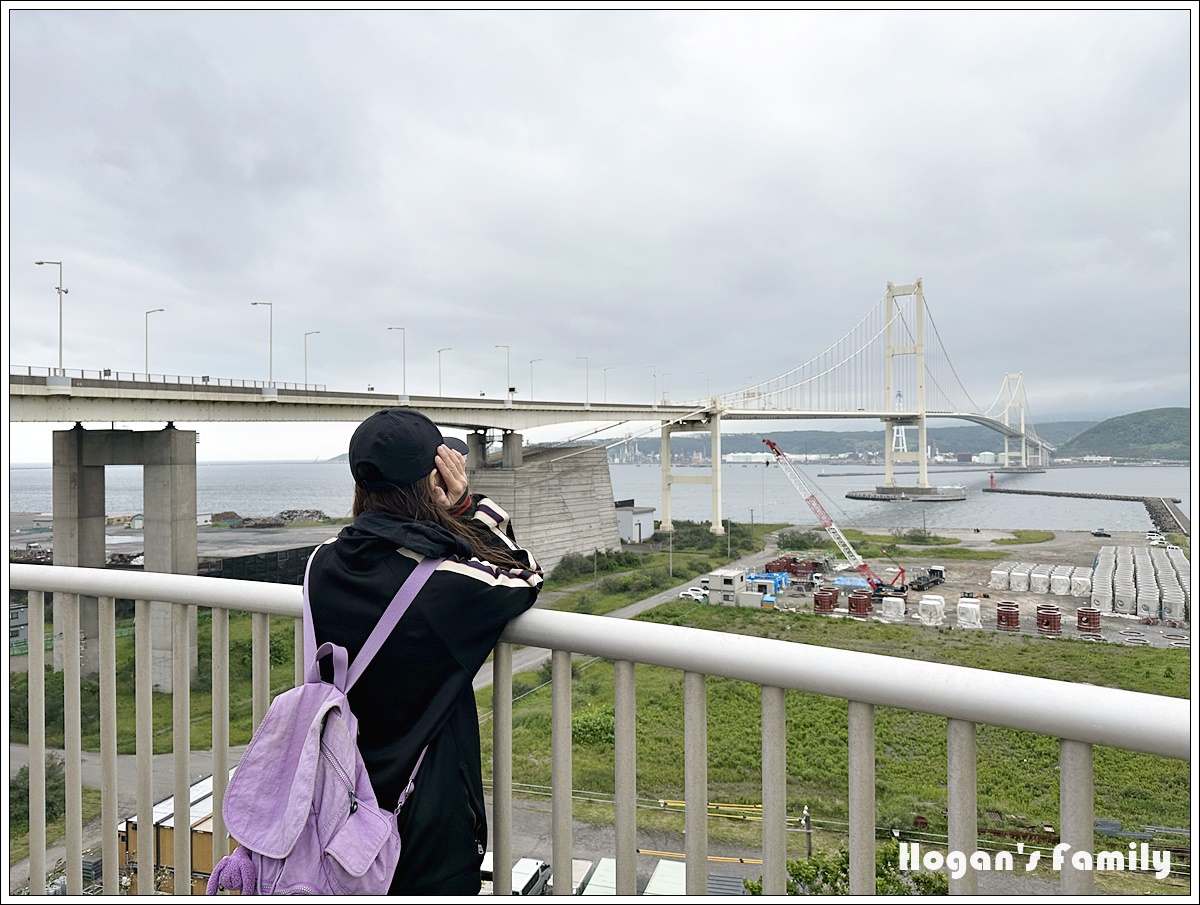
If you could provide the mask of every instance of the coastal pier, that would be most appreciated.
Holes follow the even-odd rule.
[[[1144,505],[1155,528],[1161,532],[1182,534],[1190,538],[1190,518],[1179,509],[1180,498],[1175,498],[1060,491],[997,488],[983,488],[984,493],[1000,493],[1026,495],[1032,495],[1133,502],[1140,503]]]

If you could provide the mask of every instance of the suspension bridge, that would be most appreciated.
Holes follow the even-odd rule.
[[[488,448],[499,433],[502,467],[521,466],[524,429],[576,422],[597,422],[593,435],[632,423],[649,423],[662,432],[663,526],[670,531],[670,490],[673,483],[699,482],[712,485],[713,531],[721,534],[720,468],[707,475],[676,475],[671,471],[670,436],[679,431],[709,431],[712,441],[712,462],[721,461],[720,432],[723,421],[877,419],[883,423],[886,438],[884,483],[877,490],[885,496],[937,498],[937,488],[929,485],[926,428],[929,419],[954,419],[983,425],[1003,436],[1004,450],[1000,470],[1037,470],[1045,467],[1054,448],[1038,437],[1029,421],[1023,374],[1005,374],[998,393],[985,409],[967,391],[925,302],[922,279],[906,284],[888,283],[884,295],[845,335],[809,360],[777,376],[733,392],[678,404],[662,400],[623,403],[443,397],[344,392],[308,385],[213,378],[10,366],[10,421],[83,423],[268,422],[358,422],[384,406],[409,406],[422,411],[440,425],[468,430],[468,467],[485,467]],[[904,486],[896,482],[896,464],[917,464],[917,484]],[[141,452],[125,454],[134,465]],[[909,433],[915,429],[916,443],[910,448]]]

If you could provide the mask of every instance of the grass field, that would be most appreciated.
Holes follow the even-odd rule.
[[[979,633],[930,632],[919,627],[880,625],[747,609],[688,605],[682,602],[663,605],[637,618],[874,653],[1184,697],[1188,695],[1190,670],[1187,651],[1094,645],[1067,640]],[[918,818],[938,827],[946,804],[945,719],[883,707],[876,710],[877,814],[881,826],[913,829]],[[1056,739],[990,726],[978,730],[978,792],[982,828],[1040,827],[1058,822],[1058,747]],[[847,702],[799,692],[787,693],[788,731],[789,815],[808,805],[815,819],[845,821],[847,814]],[[1120,820],[1124,825],[1189,826],[1190,817],[1190,770],[1186,762],[1100,747],[1095,750],[1096,817]],[[706,682],[710,800],[738,804],[760,804],[760,698],[758,686],[711,677]],[[638,794],[650,800],[683,798],[683,675],[677,671],[637,666]],[[612,793],[612,664],[594,660],[580,668],[572,689],[574,788],[604,794]],[[542,685],[515,703],[513,781],[536,786],[550,782],[550,687]],[[525,690],[542,684],[545,676],[527,673],[515,682]],[[491,709],[490,690],[478,696],[481,713]],[[485,766],[490,761],[490,734],[483,732]]]

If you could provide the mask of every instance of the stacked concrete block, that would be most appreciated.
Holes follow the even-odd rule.
[[[1058,565],[1053,568],[1049,578],[1050,592],[1056,595],[1064,596],[1069,594],[1071,590],[1071,577],[1074,570],[1074,566],[1064,565]]]
[[[1130,615],[1136,614],[1137,605],[1132,548],[1125,546],[1121,546],[1116,549],[1116,559],[1113,577],[1113,612]]]
[[[1092,570],[1091,587],[1090,595],[1091,605],[1103,613],[1113,612],[1114,587],[1113,582],[1115,567],[1115,547],[1105,545],[1099,552]]]
[[[1093,579],[1093,569],[1086,567],[1080,567],[1078,566],[1073,569],[1070,580],[1070,592],[1071,596],[1083,598],[1091,595]]]
[[[1009,575],[1009,589],[1013,591],[1024,592],[1030,590],[1030,573],[1034,566],[1027,563],[1016,563],[1011,569]]]
[[[1009,583],[1009,575],[1013,564],[1007,563],[992,567],[990,576],[989,587],[994,590],[1008,590],[1010,586]]]

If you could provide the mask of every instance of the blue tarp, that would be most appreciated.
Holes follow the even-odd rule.
[[[833,584],[842,587],[847,587],[870,588],[870,584],[867,580],[857,576],[840,575],[833,579]]]

